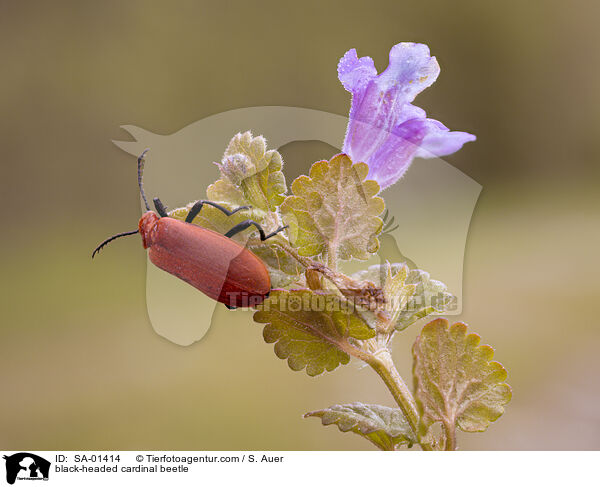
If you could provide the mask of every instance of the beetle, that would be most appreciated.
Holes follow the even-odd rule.
[[[144,191],[142,177],[144,157],[148,148],[138,158],[138,182],[140,193],[147,211],[140,218],[137,230],[116,234],[102,242],[92,253],[92,258],[107,244],[118,238],[140,233],[144,249],[148,249],[149,260],[159,268],[183,280],[213,299],[224,304],[231,309],[239,307],[251,307],[261,303],[269,295],[271,288],[269,272],[260,258],[243,246],[229,238],[253,225],[258,231],[262,242],[284,230],[287,226],[282,226],[267,235],[259,223],[249,219],[240,222],[224,235],[192,223],[204,205],[213,206],[228,216],[252,207],[244,206],[231,210],[211,201],[199,200],[191,208],[183,222],[169,217],[165,207],[158,197],[153,199],[156,212],[151,210]]]

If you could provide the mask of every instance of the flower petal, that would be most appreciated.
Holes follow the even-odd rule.
[[[363,89],[365,85],[378,75],[372,58],[368,57],[357,58],[356,49],[349,49],[340,60],[338,64],[338,78],[346,90],[354,93]]]
[[[440,122],[432,119],[427,119],[427,132],[422,141],[418,150],[415,152],[414,157],[428,158],[441,157],[451,154],[459,150],[466,143],[476,140],[476,136],[470,133],[455,131],[451,131]]]
[[[426,112],[422,109],[409,103],[405,103],[400,109],[398,115],[398,119],[397,126],[409,120],[416,119],[426,119]]]
[[[431,57],[428,46],[416,43],[400,43],[391,48],[389,56],[389,64],[385,71],[378,77],[377,83],[381,91],[398,90],[397,97],[402,96],[402,103],[412,102],[417,94],[434,83],[440,72],[440,68],[435,57]]]

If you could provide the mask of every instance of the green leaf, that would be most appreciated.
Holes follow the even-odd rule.
[[[511,387],[504,382],[508,374],[500,363],[491,361],[493,357],[493,349],[486,345],[479,345],[480,337],[475,334],[467,334],[467,326],[462,323],[456,323],[450,327],[446,319],[437,319],[426,325],[415,342],[413,349],[413,374],[415,390],[415,397],[421,417],[422,426],[427,430],[433,423],[438,422],[453,431],[456,425],[465,432],[483,431],[504,413],[504,407],[511,399]]]
[[[280,154],[274,150],[267,150],[265,138],[261,136],[252,137],[251,131],[235,135],[230,142],[224,154],[222,161],[218,165],[222,177],[208,188],[207,195],[210,200],[230,203],[236,206],[250,205],[256,210],[261,210],[265,212],[274,212],[279,205],[283,202],[287,188],[284,175],[282,171],[283,162]]]
[[[254,219],[257,213],[251,209],[246,210],[242,210],[230,216],[209,205],[203,205],[201,212],[195,217],[192,223],[199,226],[224,234],[237,224],[247,219]],[[177,208],[167,213],[169,217],[184,221],[195,201],[188,203],[185,207]],[[237,234],[231,238],[244,245],[247,243],[252,232],[251,230]],[[220,204],[229,210],[237,209],[238,205],[225,202],[220,202]],[[252,231],[255,228],[251,227]]]
[[[350,305],[332,293],[314,291],[306,289],[288,291],[275,289],[271,293],[270,297],[263,302],[254,316],[254,321],[266,324],[262,334],[267,343],[275,343],[275,354],[282,359],[287,359],[290,368],[297,371],[305,369],[309,376],[319,375],[325,370],[331,371],[341,364],[348,364],[349,355],[341,349],[349,345],[347,338],[353,338],[362,340],[374,337],[375,333],[354,311]]]
[[[396,330],[401,331],[422,318],[434,313],[445,313],[455,301],[455,297],[447,291],[447,287],[442,282],[431,279],[429,273],[418,269],[412,269],[404,263],[397,263],[391,264],[387,263],[382,265],[374,265],[363,271],[355,273],[352,277],[358,280],[372,282],[383,289],[386,302],[386,309],[392,321],[396,323]]]
[[[341,432],[350,431],[369,440],[382,450],[394,450],[398,445],[407,444],[410,448],[416,441],[409,424],[400,409],[377,405],[371,405],[358,403],[335,405],[325,409],[306,413],[303,417],[320,417],[323,425],[336,424]]]
[[[385,210],[383,200],[377,196],[380,190],[379,186],[375,181],[365,180],[369,167],[363,163],[354,164],[346,155],[340,154],[327,161],[319,161],[312,165],[309,176],[300,176],[292,184],[293,195],[287,197],[281,206],[281,211],[285,221],[289,225],[293,244],[302,256],[314,256],[327,252],[331,258],[346,260],[353,258],[364,260],[369,258],[379,247],[377,236],[384,222],[377,216]]]
[[[243,206],[252,207],[229,216],[209,205],[205,205],[193,221],[194,224],[225,234],[235,225],[250,218],[259,223],[268,234],[281,226],[281,220],[277,212],[278,206],[283,200],[287,189],[282,171],[283,162],[279,153],[273,150],[267,150],[265,139],[261,136],[253,138],[250,132],[236,134],[230,142],[219,166],[221,178],[207,189],[207,199],[218,203],[230,210]],[[300,280],[304,269],[298,262],[270,241],[263,242],[258,239],[256,229],[253,227],[236,235],[232,238],[252,251],[266,264],[270,274],[272,286],[277,287],[287,286]],[[183,207],[169,212],[169,216],[184,221],[194,201]],[[276,238],[286,240],[285,234],[279,234]]]
[[[266,244],[249,246],[250,250],[258,256],[266,265],[269,271],[271,279],[271,284],[272,288],[286,287],[298,281],[303,278],[304,267],[296,260],[280,248]]]

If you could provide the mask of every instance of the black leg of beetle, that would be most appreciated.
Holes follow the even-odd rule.
[[[228,309],[233,310],[237,309],[237,307],[233,306],[232,306],[225,304],[225,305]]]
[[[154,198],[153,200],[157,213],[162,217],[166,217],[168,216],[166,210],[166,208],[160,200],[159,198]]]
[[[250,206],[243,206],[239,207],[234,210],[230,211],[218,204],[210,201],[203,200],[199,200],[193,205],[188,214],[185,220],[186,223],[191,223],[195,217],[199,214],[204,204],[210,205],[216,208],[221,211],[228,216],[230,216],[239,211],[250,208]]]
[[[275,235],[283,230],[288,227],[287,225],[280,227],[273,232],[267,235],[259,224],[252,220],[246,220],[236,225],[224,235],[227,237],[231,237],[253,225],[259,230],[261,242]]]

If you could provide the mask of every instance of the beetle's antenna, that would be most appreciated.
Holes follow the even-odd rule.
[[[92,260],[96,254],[106,245],[112,241],[118,238],[131,235],[136,234],[140,231],[139,230],[135,230],[135,231],[126,232],[114,235],[104,241],[93,251],[92,256]]]
[[[145,206],[148,211],[151,211],[144,191],[143,186],[143,178],[144,158],[145,154],[150,150],[147,147],[138,158],[137,162],[138,172],[138,183],[140,190],[141,195],[143,199]]]

